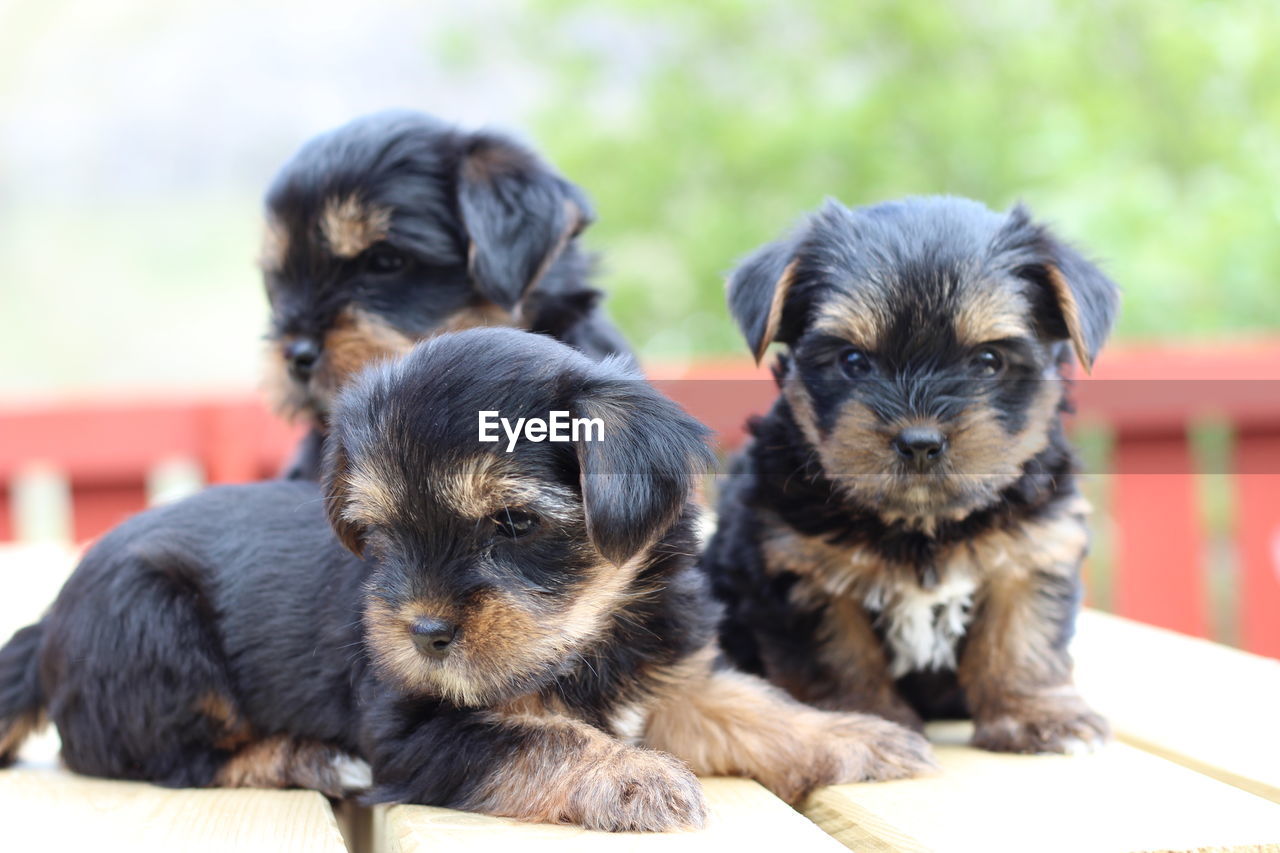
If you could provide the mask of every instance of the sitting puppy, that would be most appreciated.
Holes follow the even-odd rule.
[[[611,830],[663,830],[701,825],[705,806],[695,773],[750,775],[793,802],[819,784],[902,777],[929,766],[926,742],[912,731],[868,715],[824,712],[799,704],[763,681],[723,668],[713,640],[716,610],[694,561],[696,508],[688,501],[696,472],[708,461],[703,428],[613,359],[599,364],[544,336],[488,328],[425,341],[401,361],[370,369],[339,399],[327,452],[326,492],[311,483],[282,481],[223,487],[141,514],[104,537],[87,555],[43,621],[18,633],[0,653],[0,758],[9,758],[45,710],[61,732],[65,764],[76,772],[179,786],[305,786],[338,795],[349,755],[369,762],[373,801],[415,802]],[[580,430],[576,441],[478,441],[478,413],[490,410],[513,423],[562,411],[601,425]]]
[[[594,218],[586,197],[525,147],[499,134],[463,132],[423,113],[394,111],[365,116],[308,141],[284,166],[266,195],[267,225],[260,263],[271,308],[269,387],[281,412],[308,422],[313,428],[285,475],[292,478],[318,479],[326,419],[336,393],[352,375],[375,359],[402,356],[418,339],[444,332],[488,325],[518,326],[559,338],[594,358],[629,350],[597,304],[601,293],[588,285],[589,261],[577,247],[576,237]]]
[[[728,606],[721,639],[728,654],[746,670],[764,674],[797,697],[823,707],[867,711],[919,728],[922,718],[973,716],[975,745],[1000,752],[1062,752],[1104,741],[1108,726],[1076,695],[1067,648],[1081,596],[1079,569],[1087,549],[1086,505],[1075,486],[1072,457],[1059,416],[1068,406],[1062,379],[1072,355],[1088,369],[1113,324],[1117,288],[1097,269],[1018,207],[1001,216],[971,201],[951,198],[915,198],[851,210],[831,201],[789,237],[755,252],[730,276],[728,302],[758,362],[774,340],[788,347],[775,368],[782,394],[770,413],[752,425],[753,436],[721,498],[720,526],[703,559],[718,595]]]

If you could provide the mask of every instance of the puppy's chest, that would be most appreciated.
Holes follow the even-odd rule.
[[[861,596],[861,601],[890,652],[890,673],[896,678],[913,671],[955,669],[958,644],[969,626],[978,582],[968,571],[946,573],[938,584],[926,590],[913,583],[874,582],[867,585]]]

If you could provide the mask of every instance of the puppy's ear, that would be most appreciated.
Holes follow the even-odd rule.
[[[1090,372],[1096,356],[1108,337],[1118,311],[1119,289],[1101,270],[1072,247],[1060,240],[1044,226],[1034,223],[1027,209],[1019,203],[1011,212],[998,240],[1016,261],[1015,273],[1040,287],[1039,320],[1051,336],[1070,341],[1076,357],[1086,372]]]
[[[326,510],[330,524],[341,543],[356,556],[363,556],[366,534],[364,527],[351,519],[348,515],[350,500],[350,468],[348,455],[339,431],[333,430],[325,440],[325,445],[322,480]]]
[[[767,245],[755,251],[739,264],[729,277],[727,285],[727,298],[730,312],[745,337],[757,364],[762,360],[769,345],[778,338],[788,294],[794,278],[797,263],[795,257],[797,243],[795,239],[789,238]]]
[[[469,272],[482,295],[505,309],[512,310],[543,275],[573,238],[594,220],[594,214],[582,191],[557,175],[529,150],[492,133],[471,136],[459,169],[458,202],[470,243],[468,259]]]
[[[580,482],[589,537],[597,550],[614,565],[622,565],[649,546],[675,522],[690,497],[697,477],[711,467],[714,458],[706,442],[711,432],[641,378],[626,376],[593,383],[578,394],[575,407],[579,417],[599,418],[603,426],[602,440],[587,441],[582,435],[576,446],[580,467]]]

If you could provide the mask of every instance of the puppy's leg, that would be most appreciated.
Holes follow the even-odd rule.
[[[354,789],[367,787],[368,780],[354,778],[360,774],[360,763],[335,747],[319,742],[280,735],[254,741],[238,749],[217,771],[213,785],[223,787],[276,788],[304,788],[316,790],[335,798]]]
[[[1071,683],[1071,663],[1067,650],[1078,595],[1075,577],[1039,573],[1005,575],[991,580],[983,590],[958,667],[957,674],[976,721],[973,745],[994,751],[1027,753],[1087,751],[1104,743],[1110,733],[1106,721],[1087,707]]]
[[[934,768],[928,744],[920,734],[888,721],[865,714],[827,712],[803,705],[762,680],[739,672],[713,668],[710,648],[673,670],[668,688],[650,710],[644,736],[645,743],[684,759],[701,775],[744,775],[755,779],[789,802],[798,803],[814,788],[829,784],[902,778]]]
[[[440,805],[536,822],[573,823],[590,829],[610,831],[665,831],[703,826],[706,810],[701,786],[689,768],[671,755],[626,744],[581,721],[560,715],[502,714],[494,712],[447,711],[418,726],[403,720],[374,733],[369,746],[376,786],[369,799]]]
[[[214,784],[218,768],[250,737],[248,724],[240,713],[216,633],[209,621],[209,606],[197,587],[198,567],[173,548],[144,542],[111,552],[91,552],[85,561],[91,571],[99,570],[88,561],[111,561],[105,571],[115,582],[88,588],[69,582],[45,622],[46,639],[41,663],[50,719],[59,729],[62,759],[71,770],[88,775],[147,781],[171,787],[202,787]]]
[[[892,678],[883,645],[874,632],[870,618],[860,602],[848,595],[827,599],[823,614],[825,638],[817,643],[813,656],[825,667],[824,677],[807,679],[793,686],[786,682],[784,667],[777,670],[782,677],[775,680],[802,701],[822,708],[862,712],[882,717],[918,731],[923,731],[923,722],[918,714],[899,694]]]

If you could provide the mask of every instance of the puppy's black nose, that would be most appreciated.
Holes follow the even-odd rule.
[[[423,617],[413,623],[410,630],[415,644],[421,653],[436,658],[442,658],[448,655],[458,630],[454,624],[442,620]]]
[[[946,439],[940,431],[931,427],[914,426],[901,431],[892,441],[893,447],[901,457],[913,464],[917,471],[925,471],[932,467],[944,453],[946,446]]]
[[[320,356],[320,346],[316,341],[310,338],[299,338],[290,342],[284,347],[283,354],[287,362],[290,373],[296,381],[305,381],[309,378],[314,367]]]

